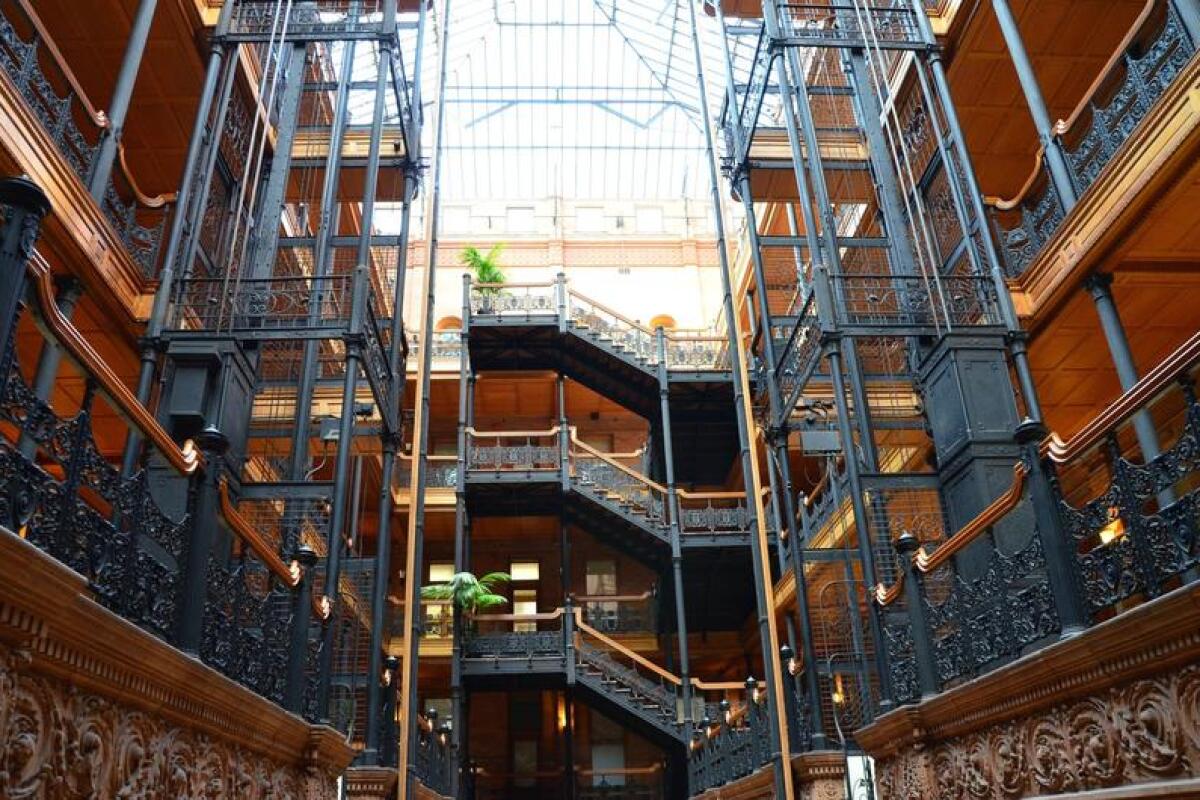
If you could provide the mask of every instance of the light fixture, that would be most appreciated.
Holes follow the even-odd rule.
[[[1099,541],[1102,546],[1107,546],[1125,537],[1127,530],[1124,522],[1120,515],[1120,510],[1115,505],[1109,508],[1107,513],[1108,521],[1098,532]]]
[[[831,695],[831,700],[835,706],[840,707],[845,704],[845,695],[842,682],[842,676],[839,674],[834,674],[834,689]]]

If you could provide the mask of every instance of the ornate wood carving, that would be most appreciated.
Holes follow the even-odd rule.
[[[1200,776],[1200,665],[1194,664],[1172,673],[1138,680],[1089,696],[939,743],[931,749],[909,748],[877,764],[880,793],[885,800],[928,798],[1018,798],[1125,785],[1139,782]]]
[[[60,680],[36,676],[25,671],[31,660],[27,652],[0,645],[0,796],[11,798],[160,797],[216,798],[335,798],[335,779],[331,772],[276,762],[248,749],[171,724],[160,717],[78,689]]]

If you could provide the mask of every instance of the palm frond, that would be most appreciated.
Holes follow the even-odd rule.
[[[492,594],[484,594],[476,597],[476,608],[488,608],[503,605],[509,603],[508,599],[500,595]]]
[[[511,577],[508,573],[502,572],[491,572],[479,577],[478,582],[490,590],[497,584],[503,583],[507,583],[511,581]]]

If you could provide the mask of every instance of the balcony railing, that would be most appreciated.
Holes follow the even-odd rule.
[[[450,790],[450,780],[453,761],[449,744],[449,726],[447,722],[438,722],[437,712],[431,709],[424,715],[418,715],[416,719],[415,741],[413,745],[413,769],[418,780],[427,788],[440,795],[448,795]]]
[[[1080,198],[1090,188],[1195,53],[1198,45],[1189,38],[1174,0],[1149,0],[1136,22],[1073,113],[1055,126],[1056,143],[1064,150],[1071,186]],[[995,234],[1001,246],[1001,256],[1006,275],[1015,278],[1027,270],[1065,219],[1064,205],[1050,179],[1040,152],[1033,172],[1016,197],[1008,201],[989,197]]]
[[[770,713],[765,693],[759,693],[756,681],[752,679],[747,682],[744,701],[735,709],[726,701],[722,702],[717,716],[707,716],[695,727],[689,747],[688,771],[690,794],[696,795],[709,789],[724,785],[754,772],[771,759]]]
[[[54,143],[60,156],[84,185],[88,185],[95,170],[100,141],[109,122],[106,116],[92,105],[40,20],[27,0],[3,0],[0,4],[0,67]],[[118,149],[118,160],[99,206],[130,257],[147,279],[156,277],[160,263],[160,246],[169,218],[173,196],[148,197],[139,190],[127,167],[123,149]]]
[[[223,453],[228,441],[212,428],[180,447],[56,307],[50,266],[35,251],[26,263],[19,263],[29,252],[5,255],[22,279],[10,282],[8,304],[17,314],[1,321],[7,349],[0,363],[4,400],[0,407],[0,454],[8,500],[4,505],[2,524],[85,577],[97,601],[134,624],[184,650],[198,653],[203,662],[257,693],[296,712],[311,711],[317,653],[311,645],[310,624],[326,619],[325,605],[311,598],[316,554],[303,546],[284,555],[240,514],[230,494]],[[29,309],[39,330],[60,349],[86,382],[79,409],[64,417],[25,382],[15,341],[25,281],[29,283]],[[152,493],[148,467],[128,476],[108,461],[94,439],[92,422],[99,397],[150,446],[149,462],[175,475],[158,477]],[[36,229],[18,205],[7,206],[5,241],[15,240],[12,225],[25,234]],[[29,196],[31,183],[9,180],[1,190],[9,197]]]
[[[876,600],[884,606],[891,677],[896,698],[903,703],[979,676],[1070,631],[1094,625],[1192,580],[1200,563],[1200,406],[1193,386],[1200,362],[1200,333],[1196,335],[1070,439],[1027,437],[1026,456],[1016,465],[1010,489],[949,539],[929,551],[909,534],[898,541],[903,571],[897,584],[877,588]],[[1139,458],[1131,420],[1138,415],[1149,415],[1166,447],[1152,458]]]
[[[535,322],[568,325],[580,335],[587,337],[648,370],[656,368],[660,360],[656,332],[599,302],[569,288],[565,278],[561,276],[555,281],[527,283],[473,284],[468,288],[470,315],[492,321],[529,324]],[[675,329],[664,332],[667,366],[669,370],[696,371],[728,371],[727,338],[716,330]]]
[[[582,609],[583,621],[595,629],[607,634],[657,633],[657,613],[655,595],[651,590],[639,594],[621,595],[582,595],[574,597],[574,602]]]

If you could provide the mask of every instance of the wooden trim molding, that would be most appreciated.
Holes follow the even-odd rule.
[[[856,741],[875,758],[882,799],[957,796],[949,787],[978,786],[983,797],[1019,798],[1125,786],[1154,781],[1200,778],[1200,655],[1200,585],[1191,584],[1139,606],[1074,637],[1057,642],[982,677],[888,713],[855,732]]]
[[[8,724],[0,739],[1,756],[10,769],[0,774],[0,794],[7,796],[58,796],[49,786],[71,787],[70,796],[107,797],[149,795],[167,797],[201,796],[219,786],[218,796],[257,798],[272,797],[335,798],[335,780],[354,756],[342,734],[326,726],[310,725],[92,601],[85,579],[14,533],[0,531],[0,666],[0,710]]]

